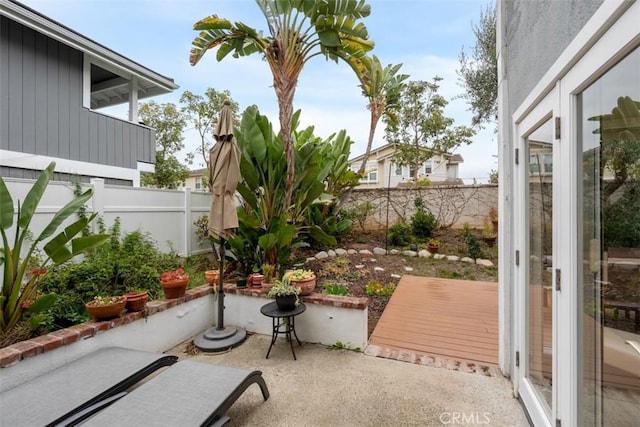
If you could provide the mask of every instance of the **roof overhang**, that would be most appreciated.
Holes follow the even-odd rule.
[[[180,87],[170,78],[162,75],[102,45],[26,6],[14,0],[0,0],[0,15],[6,16],[10,19],[75,49],[82,52],[89,57],[92,66],[96,66],[113,75],[109,78],[92,85],[92,108],[104,107],[123,103],[128,101],[131,88],[130,82],[135,80],[137,86],[139,99],[172,92]]]

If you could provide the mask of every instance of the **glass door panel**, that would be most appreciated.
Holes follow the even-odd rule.
[[[548,119],[525,139],[528,163],[527,183],[528,253],[528,269],[526,285],[526,307],[527,311],[526,328],[528,356],[525,375],[531,384],[540,401],[545,402],[549,413],[552,406],[553,368],[553,337],[552,316],[553,312],[552,283],[553,237],[553,130],[552,119]]]
[[[579,405],[580,425],[637,426],[640,419],[640,301],[640,78],[640,49],[636,49],[612,68],[578,96],[578,134],[580,165],[578,181],[581,188],[578,207],[580,264],[578,268],[579,280],[579,323],[581,335]]]

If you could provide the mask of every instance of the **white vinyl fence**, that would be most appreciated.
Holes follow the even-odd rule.
[[[150,235],[157,243],[159,249],[164,252],[173,250],[182,256],[210,251],[212,247],[207,243],[199,246],[195,231],[194,220],[203,215],[208,215],[211,201],[211,193],[193,192],[188,188],[173,190],[106,185],[102,179],[92,179],[90,185],[83,187],[83,191],[90,187],[94,189],[94,194],[87,204],[87,215],[96,212],[104,219],[105,226],[111,227],[116,219],[120,218],[122,235],[137,230]],[[50,182],[34,216],[30,228],[34,235],[39,234],[57,211],[74,198],[75,184],[67,182]],[[3,178],[13,199],[16,216],[18,201],[22,202],[35,181],[25,179]],[[94,220],[93,227],[97,226]]]

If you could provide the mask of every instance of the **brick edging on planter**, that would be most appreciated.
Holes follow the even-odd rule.
[[[125,312],[122,316],[110,320],[97,322],[91,321],[76,325],[27,340],[16,343],[0,349],[0,368],[8,367],[22,360],[72,344],[82,339],[87,339],[93,337],[99,333],[139,320],[187,302],[213,293],[213,287],[207,284],[186,291],[184,296],[176,299],[166,300],[153,300],[148,302],[144,311],[136,312]],[[308,296],[301,297],[304,303],[315,304],[354,309],[365,309],[369,302],[368,298],[363,298],[329,295],[315,293]],[[267,298],[267,294],[270,286],[266,285],[259,287],[250,287],[239,289],[233,284],[226,283],[224,287],[225,293]]]

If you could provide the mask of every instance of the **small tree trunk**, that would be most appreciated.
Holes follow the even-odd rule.
[[[278,100],[279,108],[279,112],[280,130],[283,142],[287,166],[285,186],[284,211],[288,211],[291,205],[291,201],[295,174],[295,155],[293,143],[291,123],[293,112],[293,101],[297,79],[291,82],[285,81],[279,81],[274,77],[274,88]]]
[[[358,174],[360,175],[364,174],[366,168],[366,164],[370,153],[374,137],[377,124],[380,118],[376,108],[373,105],[371,108],[371,115],[370,128],[368,142],[364,156],[359,171],[358,169]]]

